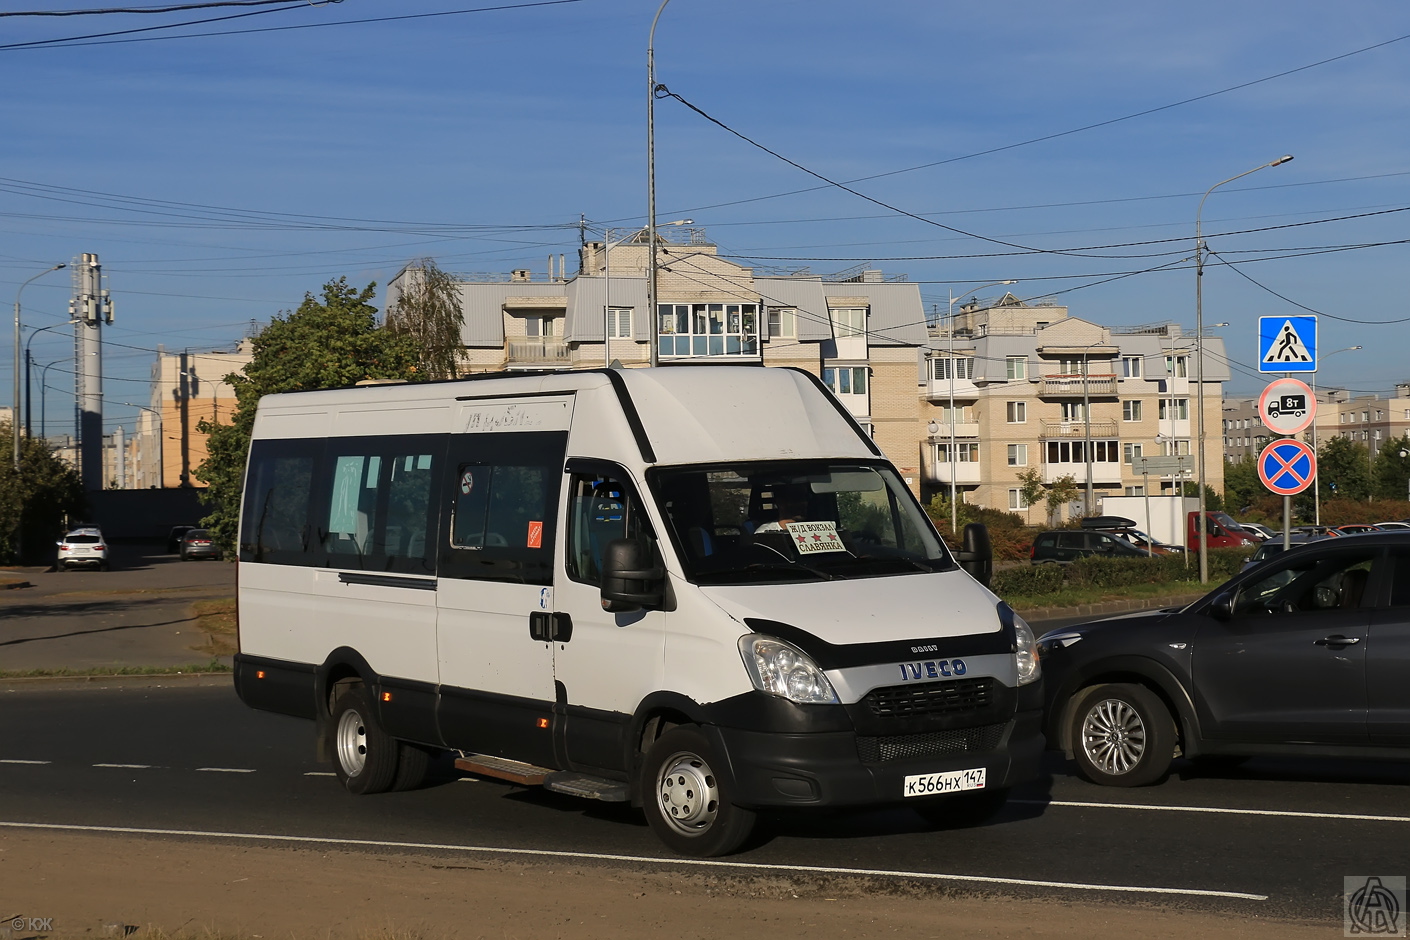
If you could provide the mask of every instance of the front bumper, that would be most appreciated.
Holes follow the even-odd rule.
[[[1036,779],[1045,744],[1041,729],[1041,708],[1016,712],[1004,727],[997,746],[985,750],[936,756],[865,762],[861,759],[856,732],[776,733],[712,726],[719,750],[727,756],[728,772],[732,779],[732,802],[751,808],[794,806],[841,807],[904,802],[903,780],[907,776],[985,767],[987,789],[1010,787]]]

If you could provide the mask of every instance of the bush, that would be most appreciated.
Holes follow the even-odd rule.
[[[1063,585],[1065,571],[1061,566],[1054,564],[1017,567],[996,571],[992,577],[991,590],[1000,597],[1015,596],[1033,597],[1060,590]]]
[[[1184,579],[1185,573],[1183,558],[1173,555],[1160,555],[1150,558],[1091,556],[1080,559],[1068,566],[1068,581],[1075,587],[1106,588],[1121,587],[1139,584],[1152,584]]]
[[[962,503],[959,507],[958,517],[960,531],[956,533],[950,530],[950,514],[948,501],[941,495],[936,495],[927,506],[927,511],[940,533],[950,547],[957,550],[962,539],[964,527],[970,523],[982,523],[988,529],[995,561],[1028,560],[1033,539],[1038,531],[1026,524],[1021,516],[1000,510],[973,506]]]

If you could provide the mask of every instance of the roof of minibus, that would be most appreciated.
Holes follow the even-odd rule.
[[[656,464],[679,464],[751,459],[874,458],[876,454],[837,401],[810,376],[795,369],[702,365],[614,370],[638,415]],[[260,402],[254,437],[289,437],[271,426],[270,418],[389,406],[404,413],[426,407],[441,411],[456,401],[576,391],[574,426],[578,425],[583,408],[612,412],[613,423],[630,424],[604,370],[496,375],[492,378],[427,383],[374,385],[343,389],[267,395]]]

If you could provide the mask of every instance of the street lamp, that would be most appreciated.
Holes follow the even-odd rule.
[[[1292,160],[1293,155],[1284,155],[1274,160],[1219,182],[1209,188],[1202,198],[1197,209],[1195,257],[1197,277],[1196,339],[1197,343],[1196,368],[1197,412],[1198,417],[1197,438],[1198,447],[1197,462],[1197,500],[1201,583],[1208,583],[1208,527],[1205,515],[1206,503],[1205,413],[1203,379],[1203,352],[1202,283],[1205,249],[1201,227],[1202,210],[1205,202],[1214,189],[1263,169],[1281,165]]]
[[[655,209],[654,128],[654,105],[656,86],[654,67],[654,33],[661,14],[670,0],[663,0],[653,20],[649,34],[647,52],[648,95],[647,136],[648,162],[648,217],[647,224],[649,259],[648,288],[648,309],[651,320],[649,363],[653,367],[659,365],[658,337],[656,232]]]
[[[609,367],[611,360],[610,354],[609,327],[611,314],[610,297],[610,256],[612,229],[604,229],[604,367]],[[667,226],[693,225],[693,219],[682,219],[663,224]],[[638,237],[645,229],[640,228],[620,239],[619,243]],[[656,323],[657,316],[653,308],[647,312],[652,323]],[[656,331],[653,326],[652,335],[653,349],[657,343]],[[654,259],[654,245],[651,250]]]
[[[46,420],[47,408],[47,373],[49,369],[61,362],[70,361],[70,357],[62,357],[43,366],[41,370],[41,440],[47,440],[47,424]]]
[[[952,536],[958,531],[957,514],[957,489],[956,485],[957,467],[955,406],[954,305],[956,299],[952,288],[949,288],[948,317],[949,321],[947,370],[949,378],[949,398],[948,402],[949,422],[949,444],[951,527]],[[1012,285],[1019,282],[1015,279],[1009,279],[982,285],[967,292],[973,294],[991,287]]]
[[[15,471],[18,478],[21,464],[20,447],[20,431],[19,427],[21,384],[21,311],[20,296],[24,288],[33,281],[51,272],[66,267],[66,263],[60,263],[32,277],[22,283],[16,293],[14,309],[14,408],[12,416],[13,458]]]
[[[163,460],[164,450],[164,434],[162,416],[160,410],[128,402],[121,402],[120,404],[140,409],[155,415],[157,422],[157,453],[156,457],[158,482],[157,489],[164,489],[164,464]]]
[[[32,365],[32,359],[30,351],[32,342],[38,334],[64,326],[73,325],[81,321],[71,319],[66,321],[37,329],[32,331],[29,337],[25,340],[24,349],[25,377],[24,382],[25,420],[25,431],[26,437],[32,435],[32,392],[30,386],[30,373]]]
[[[1320,474],[1314,474],[1314,524],[1320,525]],[[1314,416],[1312,427],[1312,446],[1315,455],[1318,451],[1319,447],[1316,416]],[[1319,358],[1324,361],[1332,356],[1345,352],[1362,350],[1363,346],[1357,345],[1340,349]],[[1317,374],[1313,371],[1311,384],[1313,396],[1313,409],[1320,407],[1317,398]]]

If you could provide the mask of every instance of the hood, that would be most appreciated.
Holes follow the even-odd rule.
[[[703,586],[701,592],[742,624],[745,618],[758,618],[790,625],[837,646],[896,640],[934,639],[999,632],[1002,628],[997,612],[998,598],[961,570],[941,572],[794,584]]]

